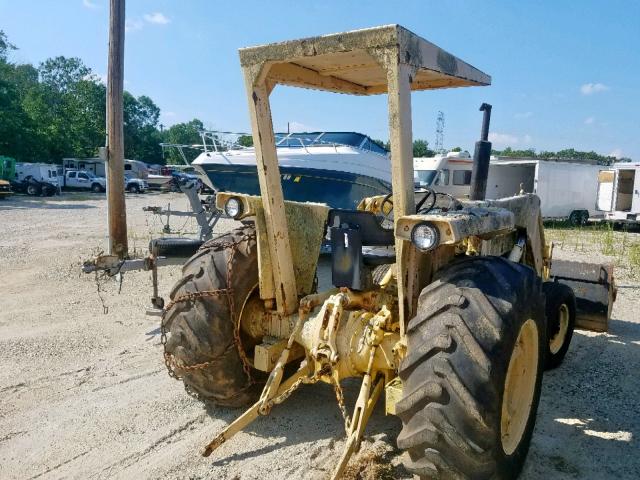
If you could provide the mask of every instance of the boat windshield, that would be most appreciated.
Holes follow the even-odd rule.
[[[414,179],[415,183],[421,186],[431,186],[432,183],[436,175],[437,170],[414,170]]]
[[[293,133],[287,134],[279,133],[275,135],[277,146],[282,147],[286,147],[301,148],[313,145],[345,145],[355,147],[364,150],[368,150],[381,155],[387,155],[387,150],[377,144],[364,134],[353,132],[306,132],[302,133]]]

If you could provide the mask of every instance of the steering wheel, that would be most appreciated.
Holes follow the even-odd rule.
[[[379,218],[380,226],[386,230],[390,230],[393,229],[393,202],[392,193],[385,196],[380,205],[380,211],[381,215]],[[385,208],[386,204],[390,204],[387,212],[385,212]]]
[[[425,214],[432,210],[435,205],[437,196],[435,191],[431,189],[427,189],[427,194],[417,203],[416,208],[416,213],[421,214],[419,213]],[[426,203],[428,199],[431,199],[427,207],[423,207],[425,203]]]

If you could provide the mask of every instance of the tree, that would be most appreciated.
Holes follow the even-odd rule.
[[[8,56],[9,50],[17,50],[17,47],[9,42],[5,33],[3,30],[0,30],[0,61],[6,62]]]
[[[242,146],[247,147],[252,147],[253,145],[253,137],[250,135],[240,135],[237,140],[237,143]]]
[[[413,157],[431,157],[435,155],[435,152],[429,149],[427,140],[419,139],[413,140]]]
[[[462,152],[462,148],[460,147],[456,147],[450,150],[452,152]]]
[[[199,133],[204,130],[203,122],[198,119],[194,119],[189,122],[176,124],[172,126],[164,132],[163,141],[170,144],[187,145],[200,144],[202,140]],[[178,151],[170,149],[165,156],[165,159],[168,164],[182,164],[183,161]],[[199,151],[191,149],[185,149],[184,153],[190,163],[198,155]]]
[[[136,98],[125,90],[123,100],[124,132],[125,157],[152,163],[159,163],[162,154],[160,144],[162,140],[162,136],[157,128],[159,120],[160,110],[148,96],[141,96]]]

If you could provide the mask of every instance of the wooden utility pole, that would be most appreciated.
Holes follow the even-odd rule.
[[[110,0],[109,43],[107,85],[107,103],[106,107],[107,127],[106,149],[107,155],[107,190],[109,237],[109,253],[125,259],[128,255],[126,211],[125,200],[123,120],[123,92],[125,17],[125,0]]]

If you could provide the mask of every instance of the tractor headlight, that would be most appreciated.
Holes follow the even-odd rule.
[[[438,246],[440,236],[438,228],[434,225],[428,222],[423,222],[415,225],[411,233],[411,241],[420,251],[428,251]]]
[[[226,215],[232,218],[236,219],[242,214],[243,208],[242,203],[240,199],[236,197],[231,197],[226,201],[224,208]]]

